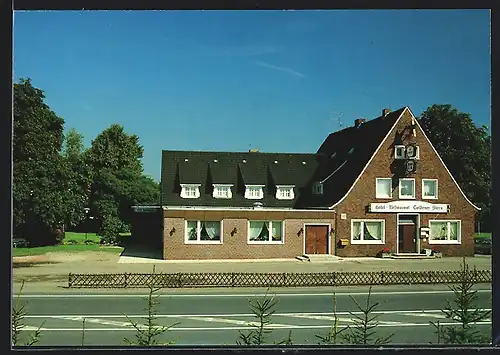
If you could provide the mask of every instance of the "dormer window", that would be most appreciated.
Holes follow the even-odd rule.
[[[191,198],[195,199],[200,197],[199,187],[202,185],[198,184],[181,184],[181,192],[180,194],[181,198]]]
[[[263,197],[263,186],[265,185],[246,185],[245,194],[245,198],[248,199],[262,199]]]
[[[232,193],[231,189],[232,185],[220,184],[222,185],[216,184],[214,184],[213,187],[214,187],[213,192],[213,197],[216,198],[232,198]]]
[[[405,159],[406,155],[405,146],[403,145],[396,145],[395,148],[395,159]]]
[[[294,199],[294,189],[293,191],[294,186],[277,186],[276,197],[277,199],[281,199],[286,200]]]
[[[315,182],[317,183],[314,183],[312,189],[313,187],[313,194],[318,195],[322,195],[323,193],[323,183],[319,182]]]

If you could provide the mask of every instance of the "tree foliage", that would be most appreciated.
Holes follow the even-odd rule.
[[[90,203],[92,213],[101,220],[101,234],[108,242],[113,242],[121,231],[125,231],[129,228],[131,221],[131,206],[135,204],[157,202],[159,193],[157,183],[142,174],[142,162],[143,148],[139,143],[138,136],[126,134],[122,125],[113,124],[97,136],[92,142],[91,146],[86,155],[86,163],[91,167],[93,174],[93,181],[91,187]]]
[[[488,132],[487,126],[477,127],[474,123],[470,114],[462,112],[448,104],[446,105],[432,105],[423,112],[418,121],[461,188],[469,199],[481,209],[477,218],[484,221],[486,227],[490,219],[491,193],[491,137]]]
[[[14,232],[17,236],[24,237],[33,244],[49,244],[54,243],[61,239],[65,225],[77,223],[83,217],[78,213],[81,203],[78,184],[70,166],[61,154],[64,137],[63,132],[64,120],[56,115],[44,102],[45,97],[43,91],[33,86],[30,79],[22,79],[14,85],[14,123],[13,146],[13,202]]]

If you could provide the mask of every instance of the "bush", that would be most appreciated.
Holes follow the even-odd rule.
[[[66,240],[65,244],[72,245],[78,244],[78,241],[72,239],[67,241]]]

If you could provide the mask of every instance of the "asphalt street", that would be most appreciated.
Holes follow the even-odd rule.
[[[40,345],[81,345],[83,324],[85,318],[84,345],[122,345],[125,337],[132,340],[136,334],[128,319],[145,325],[146,307],[145,294],[121,292],[117,290],[115,294],[109,292],[95,293],[76,292],[60,294],[23,294],[20,301],[26,301],[28,314],[24,320],[28,333],[43,324]],[[173,328],[159,339],[175,339],[178,345],[235,345],[240,331],[245,332],[252,329],[251,324],[256,321],[249,308],[248,299],[262,299],[263,293],[257,290],[221,290],[212,292],[198,291],[169,293],[165,290],[160,292],[156,309],[159,324],[166,326],[175,324]],[[380,288],[372,292],[372,303],[380,303],[375,312],[378,316],[377,334],[383,335],[394,334],[392,344],[428,344],[436,339],[433,328],[428,321],[439,321],[443,324],[453,324],[444,317],[439,309],[446,307],[446,299],[452,300],[453,294],[445,287],[435,287],[418,285],[402,289]],[[333,320],[333,302],[332,293],[319,289],[295,290],[281,290],[273,292],[278,303],[269,328],[273,329],[268,342],[278,341],[287,336],[291,329],[294,344],[318,344],[317,334],[328,332]],[[367,289],[360,287],[356,289],[337,289],[337,313],[341,326],[352,325],[354,316],[349,312],[360,313],[350,295],[362,305],[366,303]],[[484,285],[479,287],[477,307],[491,310],[491,288]],[[491,319],[477,326],[486,333],[491,331]]]

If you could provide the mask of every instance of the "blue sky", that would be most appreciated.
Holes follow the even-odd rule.
[[[322,11],[105,11],[15,12],[14,17],[14,79],[30,77],[34,85],[45,91],[47,105],[66,121],[66,129],[74,128],[84,135],[86,146],[100,132],[114,123],[122,124],[127,132],[137,134],[144,149],[144,172],[160,180],[161,149],[235,151],[246,151],[251,147],[266,152],[315,152],[329,133],[350,125],[357,117],[376,118],[385,106],[394,109],[408,105],[417,116],[430,105],[448,103],[470,114],[478,125],[490,123],[490,14],[488,10],[371,10],[361,11]]]

